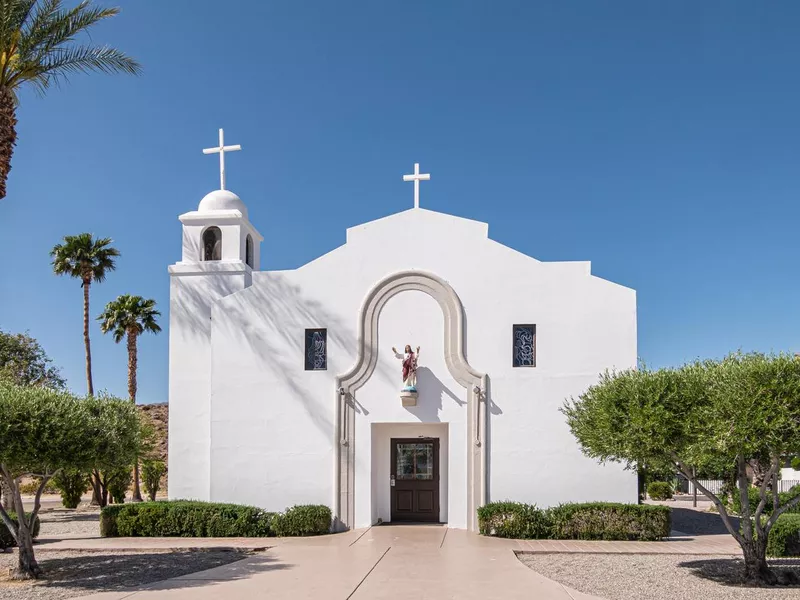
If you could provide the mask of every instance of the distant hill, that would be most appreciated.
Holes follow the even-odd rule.
[[[168,426],[169,412],[167,403],[161,403],[157,404],[148,404],[136,405],[142,415],[151,423],[155,430],[157,441],[156,449],[158,454],[168,467]],[[163,483],[165,492],[168,476],[168,470]]]

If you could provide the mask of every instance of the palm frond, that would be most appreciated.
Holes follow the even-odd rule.
[[[18,48],[24,25],[36,5],[37,0],[0,0],[0,81],[5,81],[7,76],[13,69],[13,65],[18,62]]]
[[[37,0],[0,0],[0,51],[6,51],[13,45],[12,41],[15,36],[16,32],[21,30],[37,3]]]
[[[10,80],[10,84],[14,85],[23,81],[30,81],[43,89],[66,79],[71,75],[79,73],[100,72],[108,74],[119,72],[138,74],[141,70],[140,65],[134,60],[115,48],[105,46],[101,47],[77,46],[68,48],[55,50],[39,62],[20,65],[18,74]]]
[[[115,269],[115,258],[120,256],[120,252],[110,245],[114,242],[109,238],[102,238],[95,240],[90,233],[83,233],[75,236],[64,236],[63,243],[55,245],[50,254],[53,259],[53,268],[55,273],[100,282],[104,280],[106,273]]]
[[[56,6],[47,6],[40,20],[32,23],[20,42],[20,53],[24,59],[40,60],[53,50],[68,42],[73,41],[76,36],[101,21],[119,14],[119,8],[110,8],[92,7],[87,0],[68,10],[61,9],[61,0],[48,0],[47,4]]]
[[[84,0],[70,8],[65,8],[62,0],[0,0],[0,87],[11,92],[22,84],[29,83],[43,94],[52,84],[57,84],[74,74],[91,72],[139,74],[141,70],[139,63],[114,47],[76,44],[76,38],[100,22],[119,14],[119,9],[94,6],[91,0]]]
[[[20,24],[21,37],[19,46],[20,48],[20,53],[25,54],[34,46],[35,40],[41,36],[42,32],[46,31],[53,18],[61,7],[62,0],[43,0],[31,3],[36,6],[32,16],[28,13],[29,18]]]
[[[97,318],[104,333],[112,333],[114,341],[118,343],[127,335],[133,335],[137,336],[146,331],[157,333],[162,331],[155,318],[161,315],[155,308],[155,300],[125,294],[108,303],[103,311]]]

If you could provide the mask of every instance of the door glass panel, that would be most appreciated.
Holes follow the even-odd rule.
[[[433,480],[434,443],[398,443],[397,447],[396,478],[400,480]]]

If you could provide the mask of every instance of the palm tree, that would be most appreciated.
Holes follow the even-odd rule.
[[[75,278],[81,279],[84,297],[84,338],[86,362],[86,372],[88,392],[90,396],[94,394],[92,376],[91,353],[89,333],[89,290],[92,282],[102,282],[108,272],[115,269],[115,258],[120,256],[120,252],[111,246],[112,240],[108,238],[94,239],[90,233],[83,233],[75,236],[64,236],[63,243],[55,245],[50,254],[53,258],[53,268],[55,273],[59,275],[68,275]]]
[[[108,303],[105,309],[98,319],[101,323],[101,330],[105,333],[111,332],[116,343],[127,337],[128,363],[128,386],[129,396],[132,402],[136,404],[137,380],[137,337],[146,331],[157,333],[162,331],[156,320],[160,313],[155,307],[155,299],[145,299],[140,296],[121,295],[114,300]],[[139,467],[137,458],[134,468],[134,489],[133,500],[142,501],[139,482]]]
[[[17,135],[16,130],[16,112],[19,100],[18,91],[28,83],[43,95],[52,84],[59,84],[75,73],[94,72],[139,74],[142,68],[136,61],[113,47],[74,43],[77,35],[85,32],[99,22],[119,14],[119,8],[101,8],[92,6],[91,0],[84,0],[72,8],[63,7],[63,0],[0,0],[0,200],[6,196],[6,185]]]

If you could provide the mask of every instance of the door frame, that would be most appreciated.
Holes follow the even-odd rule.
[[[434,523],[441,524],[441,437],[424,436],[422,437],[389,437],[390,446],[389,457],[390,462],[389,469],[390,478],[389,485],[390,511],[390,523]],[[434,520],[415,521],[411,519],[407,520],[394,518],[396,504],[394,490],[392,484],[392,475],[396,475],[397,459],[397,444],[406,443],[412,444],[419,443],[430,443],[433,442],[433,471],[432,488],[434,492],[435,504],[432,512],[435,516]]]

